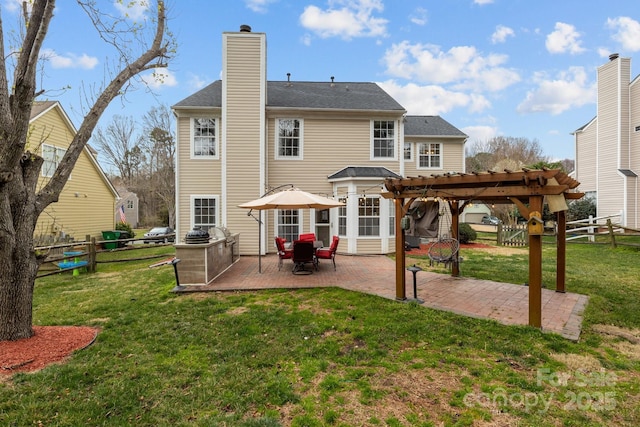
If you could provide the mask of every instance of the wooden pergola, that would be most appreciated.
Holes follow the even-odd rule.
[[[386,178],[384,184],[387,191],[382,193],[383,198],[394,199],[396,223],[395,229],[396,239],[396,300],[406,300],[405,276],[405,236],[401,218],[408,213],[410,205],[417,199],[440,199],[448,203],[452,215],[451,232],[453,238],[458,239],[459,216],[470,201],[479,201],[491,204],[514,203],[524,218],[528,220],[529,248],[529,325],[540,328],[542,315],[541,305],[542,273],[542,237],[544,230],[542,215],[545,198],[552,212],[555,212],[557,223],[556,292],[565,292],[566,234],[566,199],[580,199],[585,194],[574,191],[580,183],[560,170],[543,168],[534,170],[526,169],[515,171],[471,173],[449,173],[427,177]],[[458,276],[460,272],[457,253],[452,260],[452,276]]]

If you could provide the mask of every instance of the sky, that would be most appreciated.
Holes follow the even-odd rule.
[[[267,36],[267,80],[286,80],[289,72],[293,81],[321,81],[376,82],[413,115],[439,115],[469,136],[468,145],[498,136],[521,137],[540,142],[543,152],[553,160],[574,159],[573,132],[596,115],[596,72],[612,52],[632,59],[632,79],[637,75],[634,58],[640,50],[640,5],[637,0],[262,0],[167,0],[169,25],[177,45],[176,55],[167,68],[158,70],[161,80],[146,72],[124,99],[115,99],[98,124],[105,128],[116,114],[140,120],[147,110],[162,103],[169,107],[221,77],[222,32],[237,31],[243,23]],[[85,13],[72,0],[59,0],[43,48],[46,59],[39,84],[45,92],[39,99],[58,100],[78,128],[86,105],[87,93],[105,81],[116,57],[113,49],[100,40]],[[149,22],[144,0],[130,8],[122,7],[130,1],[97,0],[102,11],[140,23]],[[18,16],[17,0],[0,0],[5,36]]]

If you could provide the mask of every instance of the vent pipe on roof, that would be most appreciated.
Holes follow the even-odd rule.
[[[335,86],[334,82],[334,78],[336,77],[332,76],[330,77],[331,81],[331,87],[334,87]]]
[[[240,26],[240,32],[251,32],[251,27],[248,25],[246,25],[244,24]]]
[[[618,58],[619,56],[619,54],[617,53],[613,53],[609,55],[609,60],[612,61]]]
[[[287,82],[290,82],[290,79],[291,73],[287,73]]]

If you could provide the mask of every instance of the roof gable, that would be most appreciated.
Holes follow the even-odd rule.
[[[385,167],[359,166],[348,166],[327,177],[329,181],[358,178],[374,178],[378,179],[383,178],[394,178],[398,179],[402,177]]]

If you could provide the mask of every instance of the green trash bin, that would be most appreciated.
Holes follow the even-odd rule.
[[[107,241],[114,241],[105,243],[104,244],[105,249],[115,249],[119,246],[117,241],[120,235],[120,230],[111,230],[107,231],[102,231],[102,235],[104,240]]]

